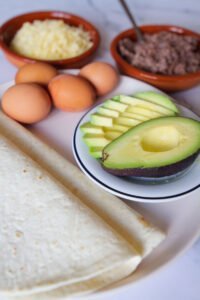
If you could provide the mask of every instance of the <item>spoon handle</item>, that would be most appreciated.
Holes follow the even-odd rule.
[[[119,0],[119,1],[123,8],[130,20],[133,25],[134,28],[136,33],[137,39],[138,41],[142,41],[143,40],[143,36],[140,29],[139,29],[133,16],[128,6],[127,7],[127,2],[126,4],[125,0]]]

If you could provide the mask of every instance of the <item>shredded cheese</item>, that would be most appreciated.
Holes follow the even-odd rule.
[[[58,60],[63,59],[70,58],[81,55],[90,48],[91,48],[93,44],[91,40],[90,34],[81,27],[71,26],[65,23],[61,20],[46,20],[42,21],[36,20],[33,23],[25,22],[22,27],[18,30],[13,39],[10,46],[13,51],[24,56],[37,59],[48,60]]]

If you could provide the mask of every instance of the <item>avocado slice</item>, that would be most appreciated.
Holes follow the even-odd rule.
[[[145,108],[134,106],[130,106],[127,110],[127,112],[130,112],[135,114],[142,115],[142,116],[148,118],[146,119],[150,119],[162,117],[163,116],[159,113],[155,111],[149,110]]]
[[[149,119],[157,117],[161,117],[161,114],[157,112],[149,110],[145,108],[134,106],[130,106],[127,111],[128,112],[132,112],[132,113],[141,115],[147,117]]]
[[[102,153],[103,147],[91,147],[90,149],[89,147],[89,152],[92,157],[97,158],[101,158],[102,157]]]
[[[89,117],[91,118],[91,123],[94,125],[104,127],[102,126],[108,127],[112,127],[113,123],[113,119],[110,117],[103,116],[99,114],[95,113],[97,114],[93,114]]]
[[[122,113],[124,114],[121,114],[122,117],[126,117],[136,119],[140,121],[147,121],[149,118],[145,116],[139,114],[133,113],[129,111],[126,112]]]
[[[123,103],[120,103],[120,102],[109,99],[107,100],[103,103],[103,107],[110,109],[115,110],[119,112],[124,112],[127,108],[129,106]]]
[[[165,116],[171,116],[175,115],[175,113],[174,111],[163,106],[157,103],[149,102],[149,101],[134,97],[135,96],[120,95],[116,97],[114,97],[114,98],[122,103],[130,105],[134,107],[138,107],[148,109],[149,111],[153,111]]]
[[[104,135],[105,137],[106,138],[112,140],[113,140],[119,137],[122,133],[117,131],[109,130],[111,131],[106,131]]]
[[[104,147],[109,143],[112,141],[110,139],[106,139],[104,136],[104,135],[87,134],[86,134],[83,137],[83,139],[85,143],[88,147]]]
[[[180,117],[162,117],[157,119],[153,119],[142,123],[132,128],[110,143],[103,149],[102,167],[112,174],[121,176],[150,177],[163,177],[178,173],[182,171],[192,164],[198,155],[200,148],[200,122],[188,118]]]
[[[145,100],[149,101],[149,102],[157,104],[169,109],[176,113],[179,113],[178,109],[174,103],[171,99],[171,98],[163,94],[157,93],[159,92],[150,91],[146,91],[148,92],[139,92],[135,94],[134,93],[134,97]]]
[[[96,126],[90,123],[91,122],[87,122],[83,124],[80,127],[80,128],[83,133],[96,134],[103,134],[104,132],[102,127],[98,126]]]
[[[115,118],[119,117],[119,113],[120,114],[118,111],[110,109],[100,106],[98,110],[98,113],[101,115]]]
[[[109,130],[119,131],[119,132],[123,133],[127,131],[130,127],[131,126],[126,126],[114,123],[112,127],[113,128],[107,127],[103,127],[104,131],[105,132]]]
[[[116,124],[118,124],[128,126],[130,127],[138,125],[141,121],[138,121],[140,120],[124,117],[120,117],[118,118],[117,118],[116,122],[115,120]]]

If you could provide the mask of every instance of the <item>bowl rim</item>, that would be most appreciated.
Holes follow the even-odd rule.
[[[167,81],[181,81],[185,79],[196,79],[198,76],[200,79],[200,70],[196,72],[183,74],[184,75],[165,75],[154,73],[148,72],[133,66],[126,61],[119,53],[117,49],[118,43],[122,38],[130,36],[131,34],[135,35],[135,32],[133,28],[128,29],[121,32],[116,36],[114,38],[111,43],[110,50],[112,56],[117,63],[118,65],[122,65],[124,66],[128,69],[129,68],[132,72],[136,74],[137,72],[138,77],[142,77],[146,79],[154,80]],[[139,26],[139,27],[143,33],[144,32],[149,28],[156,29],[159,31],[163,31],[164,30],[184,35],[189,35],[196,36],[200,41],[200,34],[183,27],[174,25],[166,24],[145,24],[147,25],[143,25]]]
[[[44,10],[39,11],[33,11],[14,16],[3,23],[0,27],[0,49],[6,54],[4,55],[9,55],[16,59],[23,61],[26,63],[43,62],[51,64],[56,64],[60,65],[77,63],[78,62],[90,56],[95,53],[99,46],[101,39],[100,34],[97,28],[91,23],[85,19],[77,15],[69,13],[64,11],[50,10]],[[89,31],[88,30],[89,33],[93,32],[94,33],[90,36],[93,36],[93,44],[91,48],[84,52],[80,55],[70,58],[54,60],[48,60],[32,58],[24,56],[15,52],[10,49],[8,45],[4,42],[3,37],[6,28],[11,24],[18,19],[20,19],[27,16],[36,16],[35,21],[41,15],[45,14],[49,15],[49,17],[55,17],[55,19],[67,20],[68,19],[74,19],[81,23],[80,24],[80,25],[84,23],[85,24],[90,28],[91,32]],[[47,18],[48,20],[48,15]],[[24,21],[27,22],[29,21]]]

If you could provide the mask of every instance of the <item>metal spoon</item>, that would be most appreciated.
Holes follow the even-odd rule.
[[[120,3],[124,10],[126,14],[130,20],[135,30],[137,39],[139,41],[143,41],[144,39],[141,31],[137,25],[133,16],[133,15],[130,10],[126,2],[124,1],[126,0],[119,0]]]

